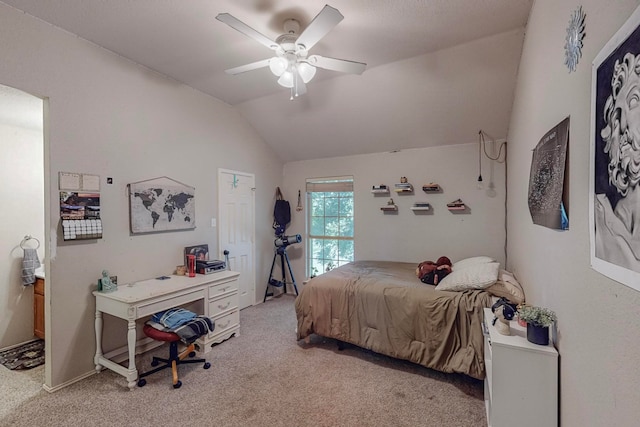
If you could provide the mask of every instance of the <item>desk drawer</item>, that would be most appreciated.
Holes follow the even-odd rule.
[[[237,308],[238,304],[238,297],[237,293],[235,293],[209,302],[209,317],[215,317],[223,313]]]
[[[239,324],[239,310],[235,310],[232,312],[215,319],[215,328],[213,332],[209,334],[209,338],[222,333],[223,333],[227,330]]]
[[[209,291],[209,299],[215,298],[215,297],[229,293],[233,291],[237,290],[238,285],[237,284],[237,280],[233,280],[219,283],[209,286],[208,293]]]
[[[193,301],[200,300],[205,298],[205,292],[203,288],[202,289],[176,296],[167,296],[159,297],[157,300],[137,306],[137,314],[134,318],[139,318],[182,305]]]

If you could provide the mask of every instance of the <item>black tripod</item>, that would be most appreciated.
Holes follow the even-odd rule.
[[[292,271],[288,256],[286,250],[286,246],[281,246],[276,248],[276,251],[274,255],[267,287],[265,290],[265,294],[263,302],[266,302],[267,296],[274,296],[274,292],[269,292],[269,286],[276,287],[284,287],[284,293],[286,293],[286,278],[285,261],[288,269],[291,280],[291,282],[293,285],[296,295],[298,295],[297,285]],[[279,255],[280,257],[282,276],[282,280],[280,281],[275,279],[273,276],[276,260]]]

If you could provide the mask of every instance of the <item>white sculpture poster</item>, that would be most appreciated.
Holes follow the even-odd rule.
[[[640,8],[638,8],[623,26],[604,47],[593,62],[592,77],[591,132],[590,205],[590,224],[591,264],[594,269],[611,278],[640,291],[640,108]]]

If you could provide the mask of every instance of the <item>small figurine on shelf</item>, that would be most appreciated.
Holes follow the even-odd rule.
[[[495,327],[498,332],[503,335],[511,335],[509,322],[515,317],[516,313],[516,305],[511,303],[506,299],[506,298],[502,297],[495,303],[494,303],[491,309],[494,314],[494,318],[492,323]]]
[[[390,198],[385,206],[380,207],[380,209],[384,212],[394,212],[398,209],[394,202],[393,198]]]
[[[407,177],[404,176],[400,178],[400,183],[396,183],[395,186],[395,192],[398,193],[409,193],[413,192],[413,185],[408,182]]]
[[[107,270],[103,270],[102,272],[102,276],[99,280],[98,286],[98,290],[102,292],[111,292],[117,290],[117,285],[114,283],[112,281]]]

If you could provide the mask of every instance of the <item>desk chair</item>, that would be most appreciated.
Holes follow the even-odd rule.
[[[212,365],[204,359],[192,359],[195,355],[195,346],[192,342],[183,352],[178,353],[178,343],[181,339],[176,333],[160,331],[148,325],[144,325],[143,331],[146,335],[154,340],[168,342],[170,343],[170,354],[168,359],[153,357],[151,364],[154,368],[161,362],[165,364],[145,373],[139,374],[137,386],[142,387],[147,383],[144,377],[171,367],[173,375],[173,387],[176,389],[181,387],[182,383],[178,378],[177,365],[189,363],[204,363],[203,368],[208,370]],[[188,355],[191,359],[184,360]]]

